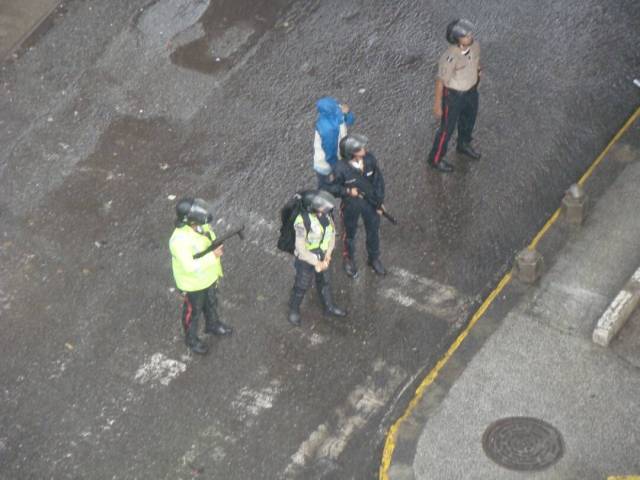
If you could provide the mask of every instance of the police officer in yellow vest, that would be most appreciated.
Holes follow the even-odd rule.
[[[335,227],[332,217],[332,211],[336,205],[336,200],[331,194],[323,190],[308,192],[302,199],[303,209],[294,221],[295,237],[295,262],[296,276],[289,304],[289,322],[297,326],[300,325],[300,306],[306,292],[311,286],[315,275],[316,287],[320,295],[326,314],[341,317],[346,316],[346,312],[334,305],[330,288],[329,266],[335,243]]]
[[[232,328],[219,321],[217,310],[217,284],[223,273],[220,258],[224,252],[222,246],[198,258],[194,258],[195,255],[206,250],[216,237],[209,224],[212,219],[211,209],[207,203],[201,199],[187,197],[180,200],[176,206],[176,227],[170,239],[169,244],[172,257],[172,269],[177,288],[183,292],[184,300],[182,316],[186,345],[196,354],[206,354],[209,348],[198,336],[198,319],[202,311],[205,318],[205,333],[217,335],[228,335],[232,333]]]

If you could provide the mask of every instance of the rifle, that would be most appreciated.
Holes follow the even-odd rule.
[[[357,189],[359,193],[358,197],[366,201],[377,209],[381,210],[384,217],[394,225],[397,225],[397,219],[393,215],[388,212],[383,204],[379,204],[376,200],[372,198],[372,185],[368,181],[364,180],[357,179],[354,185]],[[377,173],[377,167],[376,169],[376,175]]]
[[[241,240],[244,240],[244,234],[243,232],[245,227],[243,224],[241,227],[234,229],[219,237],[212,241],[211,245],[204,250],[193,255],[193,259],[198,259],[202,257],[215,250],[226,242],[226,241],[235,236],[238,235]]]
[[[382,215],[394,225],[397,225],[397,219],[387,211],[384,205],[380,205],[380,210],[382,211]]]
[[[359,192],[358,197],[366,201],[377,209],[382,210],[382,215],[394,225],[397,225],[397,219],[393,215],[388,212],[383,204],[378,205],[376,201],[371,198],[371,196],[366,194],[364,190],[363,190],[358,186],[356,186]]]

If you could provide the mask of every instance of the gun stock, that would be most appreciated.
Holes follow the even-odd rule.
[[[394,225],[397,225],[397,220],[394,216],[387,212],[383,204],[381,207],[381,208],[383,215],[388,220]]]

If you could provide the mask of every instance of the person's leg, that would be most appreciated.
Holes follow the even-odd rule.
[[[205,333],[208,333],[216,335],[230,335],[233,331],[232,327],[225,324],[219,320],[219,316],[217,311],[218,307],[218,300],[217,296],[218,292],[217,283],[213,283],[206,291],[206,297],[203,306],[203,310],[205,318]]]
[[[342,202],[341,209],[341,215],[343,222],[343,231],[342,235],[343,243],[343,264],[346,274],[353,278],[357,277],[357,269],[355,261],[356,245],[356,238],[360,208],[357,202],[348,200]]]
[[[199,339],[197,334],[198,330],[198,321],[206,296],[206,291],[198,291],[194,292],[186,292],[184,295],[184,300],[182,318],[182,322],[185,334],[185,344],[195,353],[205,354],[208,349],[204,343]]]
[[[367,205],[363,210],[363,218],[366,234],[366,245],[368,256],[368,263],[374,270],[377,274],[384,275],[386,272],[379,258],[380,256],[379,232],[380,222],[380,216],[372,205]]]
[[[458,132],[457,151],[468,156],[473,159],[479,159],[480,155],[471,145],[473,130],[476,122],[479,100],[478,90],[474,88],[464,94],[463,99],[462,106],[458,123]]]
[[[433,145],[428,157],[428,161],[429,165],[442,171],[451,171],[452,167],[444,160],[447,151],[449,140],[455,129],[458,120],[460,103],[459,98],[459,94],[448,89],[444,88],[443,92],[442,105],[443,114],[441,118],[440,125],[435,137]]]
[[[315,270],[313,266],[296,258],[294,263],[296,274],[293,287],[290,295],[288,321],[294,325],[299,326],[301,322],[300,313],[300,306],[308,289],[309,289],[313,280]]]
[[[330,284],[330,274],[328,269],[322,272],[315,272],[316,283],[316,287],[321,298],[324,307],[325,313],[335,316],[342,317],[346,316],[346,312],[338,307],[334,304]]]

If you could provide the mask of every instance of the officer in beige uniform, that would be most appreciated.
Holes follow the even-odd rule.
[[[477,86],[479,81],[481,68],[480,63],[480,47],[473,37],[474,26],[468,20],[456,19],[447,26],[446,38],[450,45],[439,61],[438,71],[435,88],[434,114],[441,122],[428,158],[428,164],[433,168],[441,172],[452,172],[454,167],[444,160],[447,150],[448,143],[457,125],[458,129],[457,146],[457,151],[476,161],[482,156],[471,146],[472,134],[476,119],[478,108],[478,95]]]
[[[335,243],[335,227],[332,216],[332,212],[336,205],[336,199],[329,193],[323,190],[307,191],[302,199],[302,208],[293,223],[295,232],[295,265],[296,275],[289,303],[289,322],[297,326],[301,325],[300,306],[306,292],[311,286],[315,277],[316,287],[320,295],[326,314],[342,318],[348,314],[334,304],[330,286],[329,266]]]

